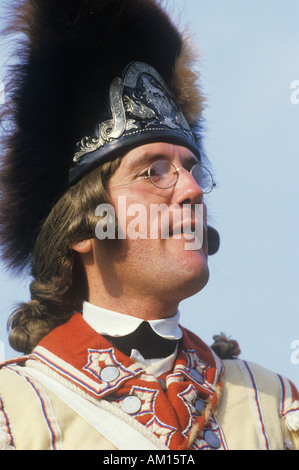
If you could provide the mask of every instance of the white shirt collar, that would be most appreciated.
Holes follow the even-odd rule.
[[[143,320],[139,318],[105,309],[100,307],[95,306],[85,301],[83,304],[83,318],[95,331],[102,335],[117,336],[121,336],[129,334],[136,330]],[[176,357],[177,347],[175,352],[166,358],[145,360],[137,350],[133,349],[131,352],[131,358],[136,361],[145,366],[147,372],[157,377],[172,369]],[[182,336],[182,332],[179,326],[179,320],[180,316],[179,311],[172,317],[159,320],[150,320],[149,322],[155,332],[160,335],[168,339],[180,339]]]
[[[83,318],[94,330],[103,335],[116,336],[123,336],[131,333],[136,330],[143,320],[139,318],[113,311],[93,305],[90,303],[85,301],[83,304]],[[168,339],[180,339],[182,336],[182,332],[179,326],[180,313],[178,311],[173,317],[156,320],[149,320],[148,322],[157,334]]]

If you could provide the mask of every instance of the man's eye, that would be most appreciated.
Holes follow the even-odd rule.
[[[150,170],[151,171],[147,171],[147,173],[150,177],[157,176],[158,172],[157,171],[153,166]]]
[[[136,175],[136,178],[145,178],[149,176],[149,168],[145,169],[140,172]]]

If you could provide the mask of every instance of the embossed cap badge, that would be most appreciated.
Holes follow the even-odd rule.
[[[99,161],[103,160],[119,149],[127,150],[134,146],[157,141],[166,141],[188,146],[199,158],[199,149],[189,125],[173,95],[162,78],[154,68],[142,62],[135,62],[129,66],[123,78],[117,77],[112,81],[109,92],[109,102],[111,119],[102,122],[97,125],[94,135],[83,137],[77,145],[74,157],[74,166],[70,175],[70,180],[76,180],[79,173],[88,166],[92,168],[99,164]]]

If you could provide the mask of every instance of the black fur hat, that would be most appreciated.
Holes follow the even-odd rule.
[[[12,13],[13,21],[7,30],[10,34],[21,33],[17,53],[17,63],[10,69],[11,87],[7,92],[9,100],[6,117],[12,125],[4,141],[5,149],[3,153],[0,180],[1,187],[0,234],[4,258],[11,268],[23,269],[30,260],[40,225],[69,184],[70,171],[74,165],[74,155],[77,143],[86,136],[91,136],[97,124],[110,118],[107,106],[109,99],[109,88],[115,77],[120,77],[128,64],[136,61],[148,64],[158,72],[175,98],[188,122],[196,143],[200,147],[199,126],[203,100],[198,85],[196,72],[192,69],[194,57],[189,42],[172,23],[158,0],[18,0]]]

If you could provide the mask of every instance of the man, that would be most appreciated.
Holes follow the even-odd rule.
[[[237,359],[238,345],[219,337],[212,350],[193,334],[179,325],[179,302],[203,289],[209,279],[208,255],[216,251],[219,243],[217,232],[207,225],[204,195],[215,186],[202,148],[201,127],[202,99],[192,67],[194,57],[189,44],[154,0],[25,0],[18,7],[12,31],[25,33],[8,111],[15,125],[8,135],[1,177],[2,193],[1,234],[5,258],[11,268],[22,269],[31,266],[31,301],[20,305],[10,319],[10,343],[26,355],[3,364],[0,373],[0,446],[4,449],[119,449],[180,450],[219,449],[271,449],[298,448],[298,393],[289,381],[260,367]]]

